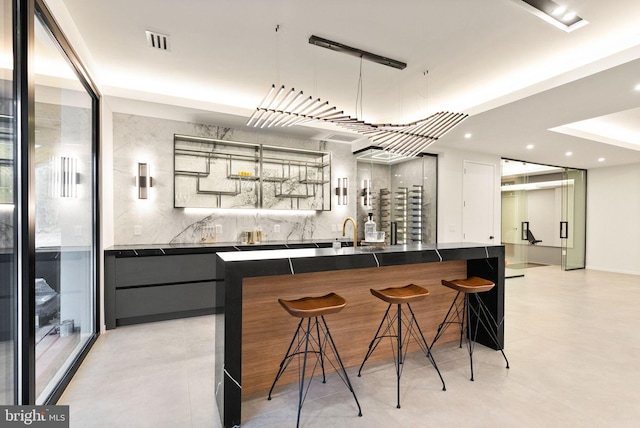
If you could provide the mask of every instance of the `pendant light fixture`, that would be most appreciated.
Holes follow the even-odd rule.
[[[380,124],[368,123],[348,115],[319,98],[305,97],[303,91],[296,92],[293,88],[287,91],[283,85],[276,92],[275,85],[272,85],[271,90],[256,109],[248,121],[246,125],[261,128],[276,126],[291,126],[305,122],[312,121],[329,122],[367,137],[383,150],[409,157],[415,157],[453,128],[469,116],[462,113],[440,112],[418,121],[406,124]]]
[[[278,126],[292,126],[311,121],[328,122],[365,136],[385,151],[408,157],[417,156],[446,133],[466,119],[468,115],[463,113],[439,112],[421,120],[406,124],[383,124],[369,123],[355,117],[351,117],[328,102],[305,95],[303,91],[298,92],[293,88],[287,91],[284,85],[277,88],[274,83],[269,91],[247,122],[247,126],[259,128]],[[401,70],[408,64],[315,36],[310,36],[309,43],[336,51],[360,57],[361,61],[365,59]],[[361,79],[357,90],[361,91]],[[358,102],[356,99],[356,115]]]

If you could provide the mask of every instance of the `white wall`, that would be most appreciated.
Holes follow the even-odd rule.
[[[588,170],[587,195],[587,249],[586,260],[587,268],[640,275],[640,163],[629,165]]]
[[[462,236],[463,171],[464,161],[471,161],[495,165],[494,228],[495,243],[501,243],[501,207],[500,180],[501,168],[499,156],[467,151],[462,151],[446,148],[439,152],[438,163],[438,243],[463,242]]]

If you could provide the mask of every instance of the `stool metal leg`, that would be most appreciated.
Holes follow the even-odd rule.
[[[303,399],[305,376],[306,368],[308,352],[310,331],[311,329],[311,318],[307,318],[307,328],[305,334],[305,347],[303,359],[303,364],[301,376],[299,382],[299,399],[297,417],[297,422],[296,427],[299,427],[300,421],[301,410],[303,403]],[[312,379],[309,379],[309,383],[310,383]],[[317,324],[317,318],[316,321]]]
[[[416,339],[418,343],[429,360],[437,372],[441,380],[443,387],[443,391],[446,391],[445,383],[433,356],[431,352],[431,347],[427,343],[423,333],[415,317],[415,315],[408,302],[407,305],[411,313],[412,318],[415,322],[416,327],[419,333],[420,333],[420,337],[421,341]]]
[[[478,325],[479,317],[476,317],[476,327],[475,325],[473,340],[470,336],[471,332],[469,328],[470,320],[471,306],[469,303],[469,294],[465,294],[464,299],[464,304],[466,320],[466,332],[465,337],[470,360],[470,368],[471,376],[470,380],[474,382],[473,359],[473,354],[474,346],[476,341],[478,329]],[[463,326],[465,324],[463,318]]]
[[[377,347],[380,342],[382,338],[386,337],[387,332],[389,331],[390,325],[387,326],[384,332],[380,336],[380,330],[381,330],[385,320],[387,320],[389,311],[392,305],[389,304],[386,311],[384,316],[383,316],[380,324],[372,340],[369,345],[368,350],[360,367],[358,373],[358,377],[361,377],[361,371],[365,363]]]
[[[347,374],[341,358],[334,343],[324,317],[321,316],[322,323],[319,322],[318,317],[314,317],[314,325],[311,324],[311,318],[302,318],[299,323],[285,356],[280,364],[279,370],[270,389],[267,400],[271,400],[271,394],[276,384],[294,357],[302,354],[303,358],[301,370],[299,374],[299,397],[297,417],[297,427],[300,423],[301,410],[318,363],[322,366],[323,383],[326,383],[326,378],[324,364],[325,358],[327,355],[327,346],[329,347],[338,363],[339,367],[333,366],[339,376],[352,393],[356,402],[359,412],[358,416],[362,416],[361,408]],[[319,354],[310,377],[305,386],[305,381],[307,366],[308,353]],[[306,319],[306,329],[303,323]],[[304,345],[304,349],[300,349]],[[333,364],[331,360],[327,360]],[[314,332],[317,337],[314,337]]]
[[[341,371],[344,376],[343,381],[351,392],[353,396],[359,411],[358,416],[362,416],[361,408],[352,385],[349,379],[345,368],[341,358],[339,354],[329,330],[328,326],[325,320],[324,316],[321,316],[322,322],[324,326],[326,338],[327,338],[330,345],[339,365]]]
[[[365,363],[384,337],[395,339],[395,343],[392,342],[392,346],[397,380],[397,408],[401,408],[400,399],[400,383],[405,361],[409,346],[409,340],[412,336],[420,347],[437,372],[442,382],[444,392],[446,389],[445,384],[434,358],[431,353],[430,347],[426,341],[413,311],[408,303],[406,303],[411,315],[403,317],[402,304],[397,304],[396,312],[392,317],[389,313],[393,304],[389,304],[375,335],[369,346],[368,351],[359,369],[358,376],[361,376],[361,371]],[[386,320],[386,326],[383,331],[383,326]],[[419,337],[416,333],[415,330],[419,332]]]
[[[302,318],[299,323],[295,333],[292,338],[291,342],[285,355],[283,359],[280,364],[279,370],[269,391],[268,400],[271,400],[271,395],[274,388],[277,382],[283,373],[294,355],[296,355],[298,350],[300,346],[300,343],[297,344],[296,352],[291,353],[291,350],[299,335],[304,319]]]
[[[434,338],[431,343],[431,348],[435,343],[444,333],[447,329],[450,324],[456,324],[460,325],[461,332],[460,333],[460,347],[462,347],[462,333],[463,325],[460,314],[462,312],[464,315],[464,309],[461,311],[458,305],[458,298],[461,292],[458,292],[452,302],[444,318],[443,322],[439,324],[436,334]],[[455,318],[459,321],[448,321],[448,319],[453,318],[452,311],[454,311],[455,307]]]
[[[506,363],[506,368],[510,368],[508,360],[503,350],[504,346],[499,343],[497,336],[494,331],[491,327],[495,327],[497,329],[502,322],[498,323],[493,317],[479,295],[475,293],[476,300],[478,304],[478,310],[477,312],[473,306],[472,307],[474,314],[482,325],[485,330],[501,353]]]
[[[403,347],[402,338],[402,309],[400,303],[397,306],[397,321],[398,325],[397,330],[397,362],[396,366],[397,384],[397,408],[401,408],[400,403],[400,380],[402,372],[403,356],[402,351]]]
[[[463,301],[461,311],[457,303],[458,299],[461,292],[459,291],[453,301],[443,321],[439,326],[436,335],[432,341],[431,346],[439,339],[450,324],[456,324],[460,325],[460,347],[462,347],[462,339],[464,335],[470,360],[471,381],[474,381],[473,353],[480,324],[500,351],[506,363],[506,368],[509,368],[509,363],[504,352],[503,347],[498,341],[497,337],[492,327],[498,328],[499,324],[493,317],[478,294],[479,293],[464,293]],[[470,294],[475,296],[477,305],[477,309],[471,304],[471,300]],[[472,313],[475,317],[475,326],[471,330],[471,325]],[[457,321],[452,320],[457,319]]]
[[[323,341],[321,340],[319,323],[318,322],[317,318],[316,316],[315,323],[318,341],[318,345],[319,349],[318,351],[320,358],[320,363],[322,371],[323,380],[321,381],[326,384],[326,378],[324,365],[323,346]]]

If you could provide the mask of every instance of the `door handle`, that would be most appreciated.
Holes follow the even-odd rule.
[[[529,222],[527,221],[521,223],[521,240],[528,240]]]
[[[568,221],[561,221],[560,224],[560,238],[563,239],[567,239],[568,237]]]

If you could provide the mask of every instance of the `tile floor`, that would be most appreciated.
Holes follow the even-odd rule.
[[[635,427],[640,425],[640,328],[640,309],[640,277],[586,270],[563,272],[556,266],[528,269],[526,277],[508,279],[506,283],[506,353],[512,369],[506,370],[501,354],[478,344],[474,357],[476,381],[470,382],[467,351],[451,344],[434,347],[434,355],[447,385],[447,391],[443,392],[435,371],[422,355],[413,354],[407,362],[402,377],[401,410],[395,407],[395,373],[391,362],[367,365],[360,379],[355,368],[348,371],[363,410],[363,417],[359,418],[353,397],[334,374],[325,384],[314,380],[303,409],[301,425],[307,427],[527,427]],[[220,427],[214,398],[213,361],[214,316],[117,328],[102,335],[58,403],[70,405],[71,427]],[[283,427],[295,425],[298,388],[294,386],[276,387],[272,401],[266,401],[266,393],[246,397],[243,404],[243,427]]]

